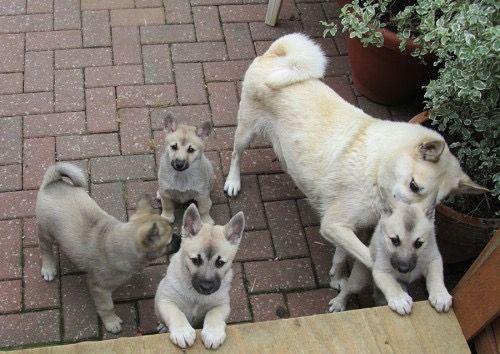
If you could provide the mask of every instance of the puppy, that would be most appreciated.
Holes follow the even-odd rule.
[[[203,223],[195,205],[191,204],[184,213],[182,228],[183,241],[179,252],[172,257],[165,276],[160,283],[155,296],[155,311],[160,323],[160,331],[168,327],[171,341],[183,349],[190,346],[195,342],[195,331],[193,327],[204,325],[201,334],[203,342],[206,348],[217,348],[222,344],[226,336],[225,332],[226,320],[230,312],[230,301],[229,294],[233,273],[231,266],[239,245],[245,226],[244,216],[242,212],[237,213],[225,226],[220,226]]]
[[[169,115],[164,119],[166,151],[161,158],[158,179],[159,184],[158,197],[161,201],[163,211],[161,215],[170,223],[174,222],[175,203],[185,203],[192,200],[196,200],[203,222],[214,224],[209,214],[212,203],[210,197],[210,193],[214,178],[213,167],[204,154],[204,141],[210,134],[212,130],[212,124],[208,121],[197,127],[179,124]]]
[[[240,161],[241,155],[256,133],[264,133],[270,140],[283,169],[287,171],[301,191],[306,195],[321,219],[320,231],[322,236],[337,246],[333,264],[334,283],[341,284],[343,279],[342,270],[348,253],[370,268],[372,264],[369,250],[355,235],[359,230],[376,226],[380,216],[378,209],[380,202],[377,189],[382,186],[399,200],[410,203],[423,201],[438,192],[438,203],[452,191],[479,193],[488,191],[476,184],[463,172],[457,160],[452,154],[442,136],[436,132],[419,125],[375,119],[344,100],[320,80],[324,76],[327,60],[320,47],[305,35],[296,33],[284,36],[275,41],[263,55],[253,60],[244,77],[230,168],[224,188],[229,196],[235,197],[241,188],[240,175]]]
[[[122,320],[115,314],[112,298],[112,292],[149,263],[160,256],[178,251],[180,244],[180,235],[172,236],[171,226],[159,215],[155,214],[148,200],[144,198],[139,202],[136,212],[126,224],[104,212],[89,196],[86,191],[86,177],[78,167],[67,163],[59,163],[48,168],[37,196],[36,211],[40,251],[42,260],[41,274],[46,281],[52,281],[57,273],[57,261],[52,252],[52,246],[55,242],[75,265],[87,272],[87,282],[98,313],[107,331],[114,333],[120,332]],[[62,179],[67,177],[70,182]]]
[[[410,314],[412,306],[412,299],[403,288],[401,284],[408,284],[425,275],[430,304],[439,312],[448,311],[452,303],[452,298],[445,287],[443,279],[443,262],[436,243],[434,221],[434,203],[427,204],[417,203],[409,205],[395,200],[390,203],[385,203],[381,216],[370,243],[369,249],[374,262],[372,272],[359,261],[355,262],[350,276],[346,284],[337,296],[330,301],[330,311],[344,311],[349,295],[358,293],[372,283],[372,274],[376,286],[374,290],[375,299],[378,304],[388,304],[391,309],[402,315]],[[384,199],[390,202],[390,197]]]

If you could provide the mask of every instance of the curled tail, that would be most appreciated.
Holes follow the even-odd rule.
[[[76,166],[72,164],[68,163],[57,163],[57,164],[50,166],[47,170],[44,176],[41,188],[43,188],[52,183],[58,181],[62,180],[62,177],[68,177],[72,183],[74,187],[81,187],[87,190],[87,182],[86,177],[82,170]]]
[[[323,77],[326,69],[327,59],[319,45],[305,35],[300,33],[293,33],[282,37],[273,42],[270,47],[264,55],[268,57],[273,56],[277,57],[276,64],[276,68],[270,72],[265,81],[265,84],[272,89],[277,89],[312,78],[319,79]]]

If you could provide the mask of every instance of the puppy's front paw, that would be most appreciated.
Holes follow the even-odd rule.
[[[330,304],[329,311],[331,312],[340,312],[345,311],[346,305],[345,301],[340,297],[337,295],[338,296],[329,301],[329,306]]]
[[[181,327],[176,327],[170,328],[170,338],[173,343],[182,348],[186,348],[192,346],[196,338],[196,333],[194,329],[188,324]]]
[[[394,297],[387,299],[388,301],[388,306],[393,310],[401,315],[407,315],[411,313],[412,306],[413,302],[412,298],[405,292],[400,292],[402,293]]]
[[[53,281],[56,275],[57,275],[57,271],[55,267],[52,265],[43,265],[41,269],[41,274],[44,280],[49,281]]]
[[[228,196],[233,197],[237,196],[241,188],[241,185],[240,178],[232,177],[228,176],[225,183],[224,187],[224,191],[226,192]]]
[[[175,218],[174,213],[168,213],[164,211],[163,213],[162,211],[161,217],[165,218],[170,224],[173,224],[175,220]]]
[[[452,296],[445,290],[437,293],[430,294],[429,299],[429,301],[434,308],[439,312],[447,312],[450,308],[452,304]]]
[[[330,287],[338,291],[342,290],[347,282],[347,278],[345,277],[340,277],[332,276],[330,282]]]
[[[107,331],[115,334],[120,332],[122,329],[121,323],[122,325],[123,321],[123,320],[115,314],[109,316],[107,316],[106,319],[102,319],[104,324],[105,328]]]
[[[204,326],[201,332],[202,339],[204,344],[207,349],[215,349],[219,347],[224,341],[226,337],[225,328],[224,326],[220,326],[208,327]]]

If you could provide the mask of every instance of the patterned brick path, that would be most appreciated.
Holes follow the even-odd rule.
[[[272,29],[263,23],[266,7],[264,0],[160,0],[0,0],[0,214],[0,347],[111,338],[99,322],[81,274],[61,254],[59,278],[48,284],[41,279],[34,213],[35,196],[45,169],[56,161],[73,161],[90,173],[91,194],[105,210],[123,220],[134,210],[137,198],[144,192],[155,193],[157,164],[162,148],[162,116],[170,111],[180,120],[194,125],[210,118],[215,126],[215,135],[209,139],[207,150],[217,174],[212,215],[217,222],[223,223],[240,209],[246,213],[248,229],[234,267],[236,274],[232,291],[232,310],[230,322],[259,321],[324,312],[334,291],[328,288],[328,273],[332,248],[318,236],[318,223],[303,196],[281,170],[268,143],[260,139],[253,142],[243,159],[243,190],[239,198],[227,200],[222,191],[223,177],[228,171],[242,76],[250,60],[265,51],[271,41],[291,31],[302,31],[319,38],[323,32],[318,20],[333,19],[338,15],[337,3],[314,0],[284,0],[279,25]],[[152,299],[157,285],[165,271],[165,263],[156,262],[116,292],[117,311],[124,321],[122,336],[152,333],[156,326],[152,308]],[[390,108],[375,104],[357,94],[351,87],[345,40],[340,37],[336,39],[318,39],[330,57],[327,83],[346,99],[379,118],[406,119],[415,111],[404,107]],[[351,306],[359,306],[359,298]]]

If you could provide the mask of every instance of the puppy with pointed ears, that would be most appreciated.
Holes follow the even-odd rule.
[[[212,130],[212,124],[208,121],[197,127],[177,123],[171,115],[167,115],[164,119],[164,124],[166,135],[165,139],[166,147],[165,152],[161,158],[158,178],[159,184],[158,197],[161,201],[163,211],[162,216],[170,223],[174,222],[175,203],[185,203],[192,200],[196,200],[201,217],[204,222],[214,224],[209,214],[212,203],[210,193],[214,178],[213,167],[204,154],[204,141],[210,134]]]
[[[57,260],[53,255],[52,244],[57,243],[61,249],[78,268],[87,272],[87,282],[98,313],[107,331],[114,333],[121,331],[122,320],[115,313],[112,298],[112,292],[132,276],[158,257],[175,252],[179,249],[181,238],[177,235],[172,236],[172,228],[160,215],[155,214],[147,197],[140,200],[136,212],[127,223],[118,220],[104,211],[88,196],[86,177],[78,167],[67,163],[59,163],[48,168],[37,196],[36,211],[40,252],[42,260],[41,274],[46,281],[52,281],[57,274]],[[69,181],[63,180],[65,176]]]
[[[245,226],[245,220],[242,212],[237,213],[225,226],[212,225],[203,222],[195,205],[191,204],[184,213],[182,228],[182,242],[180,250],[172,257],[165,276],[160,283],[155,296],[155,311],[160,323],[159,331],[165,331],[168,326],[171,341],[182,348],[190,347],[194,343],[196,335],[193,327],[203,326],[201,333],[203,342],[206,348],[218,348],[224,341],[226,336],[225,332],[226,320],[230,312],[230,299],[229,294],[233,273],[231,266],[239,245]]]
[[[434,222],[435,197],[433,202],[407,204],[393,200],[386,193],[382,193],[384,202],[381,216],[371,240],[369,248],[374,263],[372,272],[357,259],[346,284],[335,298],[330,301],[330,311],[344,311],[349,295],[358,293],[364,288],[371,285],[372,276],[375,283],[374,293],[375,301],[379,304],[388,304],[391,309],[402,315],[410,314],[413,300],[403,287],[424,275],[431,305],[439,312],[448,311],[452,303],[452,298],[445,287],[443,277],[443,262],[436,242]]]

